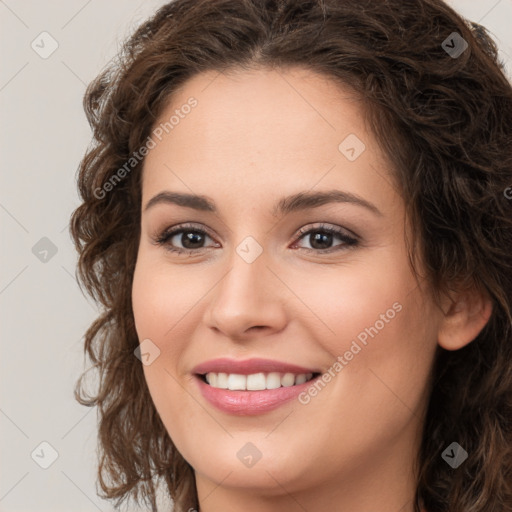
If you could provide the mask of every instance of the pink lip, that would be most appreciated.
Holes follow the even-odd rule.
[[[235,415],[244,416],[252,416],[269,412],[285,404],[295,398],[322,376],[320,375],[313,379],[302,384],[268,390],[254,391],[232,391],[225,389],[215,388],[209,385],[196,375],[195,377],[202,395],[208,402],[223,412]]]
[[[258,358],[254,358],[246,360],[238,360],[227,358],[220,358],[208,361],[195,366],[191,373],[203,375],[210,372],[219,373],[228,373],[246,375],[257,373],[266,373],[273,372],[298,374],[317,373],[322,371],[318,369],[313,369],[278,361]]]
[[[219,358],[199,364],[192,370],[202,395],[208,402],[223,412],[235,415],[255,415],[265,413],[277,408],[295,398],[309,387],[320,375],[320,370],[272,360],[257,358],[239,361],[228,358]],[[272,372],[300,374],[319,373],[318,377],[302,384],[274,389],[255,391],[228,390],[213,387],[206,383],[200,375],[204,375],[210,372],[246,375],[257,373],[267,373]]]

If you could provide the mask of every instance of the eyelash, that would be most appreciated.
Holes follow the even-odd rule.
[[[359,239],[349,236],[342,230],[320,223],[318,226],[311,228],[301,228],[297,235],[296,242],[309,234],[320,232],[334,235],[340,238],[345,243],[328,249],[299,248],[308,252],[313,252],[319,254],[323,254],[330,253],[342,250],[347,250],[359,244]],[[173,247],[168,243],[174,236],[181,233],[192,232],[207,236],[213,238],[208,232],[191,224],[182,224],[170,229],[165,230],[155,238],[155,244],[162,246],[166,246],[165,249],[171,252],[179,254],[187,254],[191,256],[204,251],[207,247],[195,249],[185,249]]]

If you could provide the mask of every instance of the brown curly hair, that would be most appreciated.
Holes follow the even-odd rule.
[[[76,399],[85,406],[98,405],[100,458],[98,474],[104,498],[116,499],[116,507],[127,498],[145,502],[155,512],[157,491],[162,483],[177,512],[199,507],[193,470],[174,446],[151,399],[140,362],[133,354],[138,344],[131,303],[131,288],[140,234],[142,158],[119,180],[120,170],[144,143],[173,92],[196,74],[210,70],[221,72],[231,69],[305,67],[353,89],[362,98],[373,130],[394,167],[396,181],[415,229],[413,243],[408,243],[411,265],[419,254],[437,302],[441,292],[473,285],[490,296],[494,309],[487,324],[475,340],[456,352],[438,348],[432,372],[432,386],[420,450],[415,510],[424,507],[429,512],[512,512],[512,88],[497,57],[497,47],[484,28],[463,19],[440,0],[176,0],[163,6],[125,42],[118,56],[88,85],[83,105],[93,132],[93,141],[79,165],[78,186],[83,203],[72,214],[70,230],[79,255],[77,274],[82,285],[104,310],[84,334],[85,350],[99,376],[98,390],[92,396],[85,391],[83,373],[75,388]],[[455,471],[441,459],[442,450],[456,439],[471,456]],[[456,31],[469,45],[460,56],[449,55],[443,42]]]

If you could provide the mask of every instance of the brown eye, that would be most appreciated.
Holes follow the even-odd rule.
[[[212,239],[207,232],[200,228],[194,226],[180,225],[171,229],[169,228],[165,230],[155,239],[155,243],[163,246],[169,251],[177,253],[189,253],[187,254],[197,253],[207,248],[203,246],[206,238]]]
[[[300,235],[299,240],[304,239],[308,241],[311,247],[300,247],[309,252],[317,252],[321,253],[330,252],[346,249],[349,247],[355,246],[359,244],[357,238],[350,236],[342,230],[328,226],[320,225],[320,226],[308,229],[302,228],[299,232]],[[333,247],[332,244],[335,238],[337,238],[343,242]]]

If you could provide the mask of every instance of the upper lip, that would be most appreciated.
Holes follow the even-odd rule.
[[[275,372],[299,374],[316,373],[320,373],[319,370],[304,367],[297,365],[274,360],[258,358],[254,358],[243,360],[238,360],[227,358],[218,358],[201,363],[192,369],[193,373],[203,375],[211,372],[218,373],[249,375],[249,374]]]

